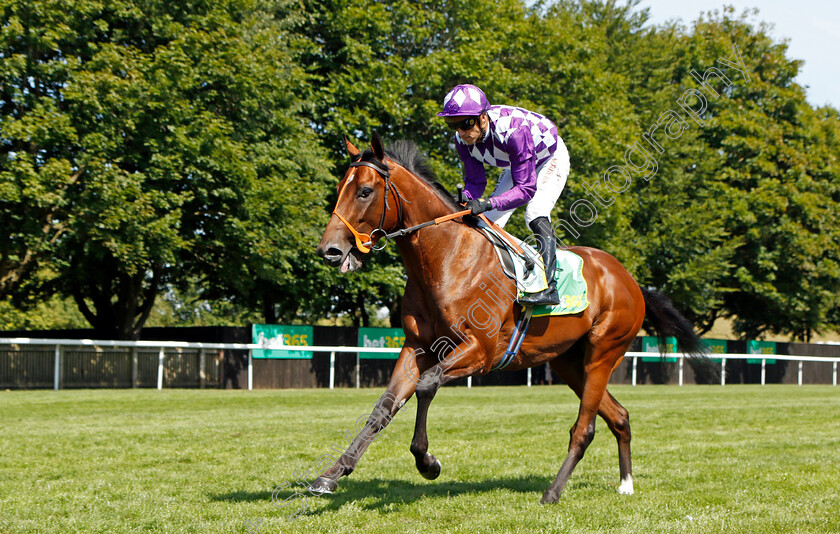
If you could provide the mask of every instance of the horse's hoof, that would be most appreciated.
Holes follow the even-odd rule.
[[[618,489],[618,493],[624,495],[634,495],[634,486],[632,476],[627,475],[627,478],[622,480]]]
[[[551,490],[547,490],[544,494],[541,500],[541,504],[553,504],[559,502],[559,495],[555,495]]]
[[[310,493],[317,494],[332,494],[337,487],[337,481],[335,480],[323,477],[319,477],[309,485],[307,489]]]
[[[430,480],[434,480],[440,476],[441,470],[441,464],[439,460],[435,458],[433,466],[426,471],[420,473],[425,479]]]

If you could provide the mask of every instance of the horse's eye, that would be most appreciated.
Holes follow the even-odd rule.
[[[373,192],[373,189],[369,187],[364,187],[358,192],[358,197],[361,198],[365,199],[371,196]]]

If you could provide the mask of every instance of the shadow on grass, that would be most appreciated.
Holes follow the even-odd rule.
[[[316,515],[328,510],[336,510],[349,503],[357,503],[359,507],[366,510],[395,511],[399,506],[427,498],[443,497],[447,498],[464,494],[483,493],[504,490],[521,493],[534,493],[537,500],[552,481],[542,477],[509,477],[472,482],[449,481],[435,482],[413,482],[402,480],[375,479],[369,480],[355,480],[343,477],[335,494],[314,496],[307,494],[307,499],[318,499],[329,504],[314,511],[310,505],[304,515]],[[217,501],[251,502],[261,500],[272,501],[272,492],[266,491],[255,492],[238,491],[225,494],[210,494],[210,500]],[[284,498],[293,495],[295,489],[302,494],[306,491],[301,487],[287,488],[279,497]]]

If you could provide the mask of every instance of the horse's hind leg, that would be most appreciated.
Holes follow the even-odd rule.
[[[618,445],[620,477],[620,482],[618,493],[631,496],[634,492],[634,487],[632,475],[631,450],[630,446],[631,434],[629,419],[629,414],[625,408],[607,391],[601,403],[599,414],[604,418],[617,441]]]
[[[632,468],[630,443],[631,435],[628,411],[606,390],[598,409],[598,413],[607,424],[617,441],[619,457],[620,479],[619,494],[633,494]],[[582,357],[582,343],[571,350],[579,349],[581,352],[579,358],[571,357],[573,353],[568,353],[550,362],[552,368],[580,398],[582,394],[584,379]],[[575,433],[573,427],[570,433]],[[594,418],[593,420],[593,433],[594,431]]]
[[[581,399],[578,417],[571,431],[570,441],[568,454],[550,487],[545,491],[541,503],[557,502],[572,472],[582,457],[594,437],[594,421],[596,414],[600,412],[607,384],[614,367],[615,362],[619,361],[625,350],[626,346],[619,346],[604,350],[588,345],[587,350],[588,354],[584,357],[584,363],[582,387],[575,391]]]

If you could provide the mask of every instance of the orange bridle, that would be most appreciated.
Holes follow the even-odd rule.
[[[353,180],[355,173],[351,173],[341,190],[333,212],[339,219],[354,234],[357,249],[363,253],[370,253],[373,237],[377,232],[381,232],[384,244],[373,250],[381,250],[387,244],[387,240],[393,237],[404,236],[416,230],[458,218],[471,213],[469,209],[447,215],[407,228],[388,233],[383,229],[386,213],[390,208],[388,204],[389,193],[393,193],[398,209],[398,222],[402,220],[402,205],[400,200],[407,201],[401,195],[394,184],[390,180],[390,171],[386,165],[377,161],[356,161],[351,163],[350,167],[368,166],[374,169],[385,182],[385,200],[379,226],[369,234],[359,232],[341,215],[337,211],[343,194],[348,184]],[[489,221],[481,215],[484,220],[489,223]]]

